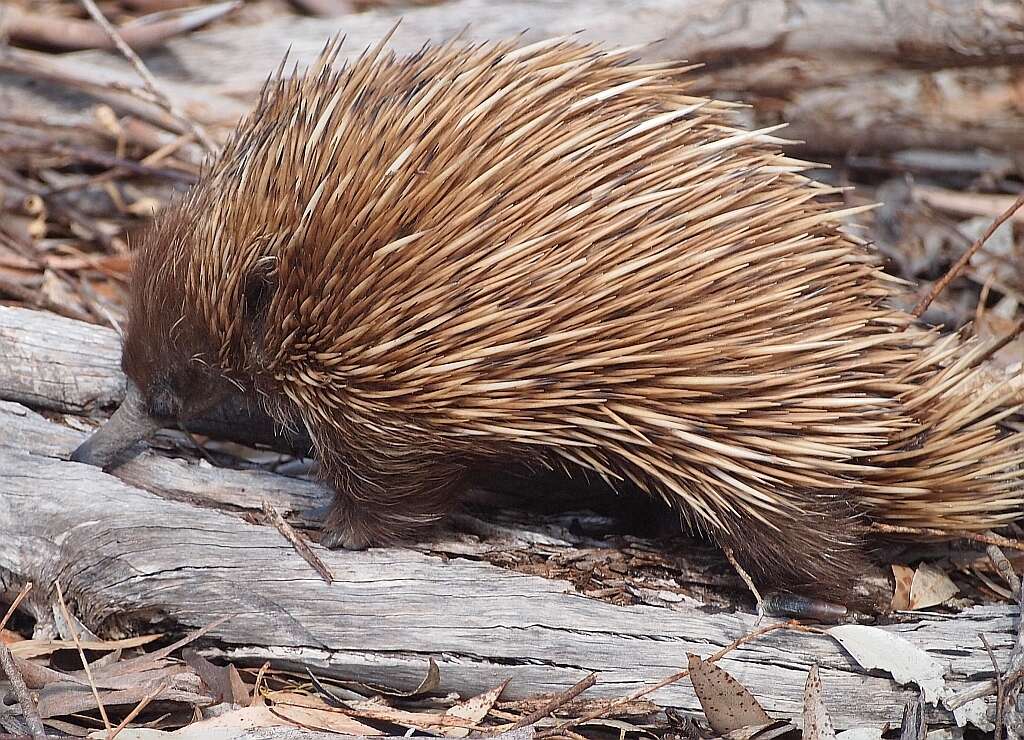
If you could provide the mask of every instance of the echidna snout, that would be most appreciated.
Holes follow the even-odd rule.
[[[353,546],[402,540],[445,516],[477,469],[502,464],[596,474],[618,489],[637,489],[668,502],[690,526],[729,546],[756,580],[824,592],[840,590],[861,568],[861,520],[873,518],[944,530],[987,529],[1018,517],[1021,507],[1020,434],[1000,426],[1010,397],[965,391],[977,385],[960,339],[935,336],[887,305],[893,289],[864,245],[840,229],[841,216],[822,201],[835,192],[800,175],[806,165],[783,155],[772,133],[733,128],[728,105],[691,96],[679,65],[631,62],[624,53],[564,39],[517,49],[512,42],[469,48],[454,42],[399,59],[376,48],[346,69],[334,69],[335,46],[302,77],[272,79],[225,149],[186,198],[160,215],[138,251],[133,275],[128,345],[145,347],[146,364],[126,353],[125,370],[147,400],[160,393],[154,369],[188,360],[201,379],[174,390],[184,409],[231,383],[254,395],[280,423],[304,425],[313,439],[325,478],[337,492],[326,539]]]

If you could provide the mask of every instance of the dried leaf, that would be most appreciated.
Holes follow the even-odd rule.
[[[194,723],[185,729],[199,731],[195,738],[207,738],[201,731],[228,728],[244,730],[280,726],[293,726],[359,736],[371,736],[383,733],[329,706],[317,698],[299,694],[278,694],[274,706],[258,705],[246,707],[219,715],[213,718]]]
[[[836,736],[835,729],[822,697],[822,686],[819,676],[818,665],[814,664],[810,670],[805,684],[803,720],[803,740],[835,740]]]
[[[131,254],[120,254],[98,255],[87,254],[79,256],[67,256],[49,255],[45,257],[45,262],[48,268],[73,271],[92,269],[101,271],[109,275],[120,276],[126,275],[130,272],[133,261]]]
[[[899,565],[891,565],[895,580],[895,590],[891,602],[891,609],[899,611],[909,610],[910,606],[910,590],[914,575],[914,569],[907,566]]]
[[[918,696],[909,700],[905,706],[902,718],[900,740],[925,740],[928,730],[925,718],[923,697]]]
[[[506,679],[503,683],[492,689],[463,702],[456,704],[446,712],[446,716],[463,719],[478,724],[485,718],[511,679]],[[444,729],[444,736],[462,738],[469,736],[470,728],[453,727]]]
[[[956,594],[959,590],[946,573],[928,564],[923,563],[918,568],[913,578],[909,598],[909,609],[914,610],[926,608],[943,603]]]
[[[696,695],[713,730],[722,735],[745,727],[766,725],[772,723],[772,719],[745,688],[725,671],[717,666],[702,660],[697,655],[688,655],[689,674]]]
[[[1009,208],[1016,198],[1012,195],[990,194],[963,192],[922,185],[913,187],[914,197],[927,205],[953,214],[967,216],[984,216],[989,223]],[[1011,222],[1024,223],[1024,213],[1019,211],[1011,217]]]
[[[877,628],[861,625],[841,625],[827,630],[851,655],[865,669],[879,669],[888,672],[901,685],[916,683],[924,692],[927,703],[935,704],[944,696],[946,689],[944,679],[945,667],[922,650],[897,634]]]
[[[182,655],[187,665],[193,669],[203,682],[211,690],[211,694],[216,702],[224,702],[244,706],[251,703],[251,695],[241,679],[234,665],[218,666],[207,660],[191,649],[185,649]]]

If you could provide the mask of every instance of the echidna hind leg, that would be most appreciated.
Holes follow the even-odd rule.
[[[808,501],[800,511],[774,519],[772,527],[747,519],[737,519],[727,524],[728,529],[715,535],[721,545],[730,549],[737,560],[759,587],[784,589],[802,595],[817,596],[845,603],[850,600],[850,589],[858,576],[867,572],[868,560],[862,536],[863,526],[849,506],[837,501]]]

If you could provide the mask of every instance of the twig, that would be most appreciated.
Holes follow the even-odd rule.
[[[0,621],[0,631],[2,631],[5,627],[22,602],[27,596],[33,587],[32,582],[27,582],[16,597],[3,617]]]
[[[120,732],[144,710],[146,706],[169,685],[169,679],[165,679],[153,691],[149,692],[144,696],[127,716],[118,725],[109,736],[109,740],[114,740]]]
[[[1007,735],[1016,738],[1021,738],[1021,729],[1024,725],[1024,718],[1020,717],[1019,704],[1019,699],[1021,692],[1021,681],[1024,676],[1024,588],[1019,592],[1017,601],[1018,611],[1018,621],[1016,638],[1007,663],[1006,672],[1002,679],[1004,695],[1001,707],[1003,714],[1003,725],[1007,730]]]
[[[122,0],[121,4],[135,12],[141,12],[145,13],[165,11],[185,7],[191,4],[194,0]]]
[[[873,533],[918,535],[931,536],[949,539],[963,539],[987,545],[995,545],[999,547],[1020,551],[1024,551],[1024,541],[1004,537],[992,534],[987,534],[958,530],[944,530],[940,529],[911,527],[873,522],[868,527],[868,531]]]
[[[761,595],[754,583],[752,579],[742,566],[737,561],[731,548],[727,547],[723,547],[723,552],[726,558],[743,581],[754,597],[757,611],[759,618],[765,616],[765,605]]]
[[[995,726],[993,740],[1000,740],[1002,734],[1003,720],[1003,712],[1004,688],[1002,674],[995,655],[991,647],[984,634],[979,634],[979,637],[987,652],[994,670],[994,679],[996,683],[996,692],[997,698]]]
[[[329,584],[334,583],[334,577],[330,570],[309,546],[287,522],[268,500],[263,500],[262,507],[264,512],[268,519],[297,552],[310,566],[314,568],[324,581]]]
[[[943,705],[950,711],[961,707],[974,700],[994,695],[997,688],[995,680],[986,680],[975,684],[965,689],[955,693],[943,700]],[[1024,678],[1024,668],[1008,671],[1003,676],[1004,687]]]
[[[31,695],[19,670],[13,655],[4,642],[0,641],[0,666],[8,678],[15,696],[20,706],[31,736],[35,740],[43,740],[46,735],[44,727]]]
[[[1018,597],[1021,587],[1021,583],[1020,579],[1014,571],[1012,565],[998,546],[994,544],[991,544],[986,547],[986,552],[989,558],[996,570],[1003,578],[1010,587],[1014,598]],[[992,531],[986,531],[985,534],[994,537],[998,537]]]
[[[961,272],[972,258],[999,227],[1024,205],[1024,192],[1022,192],[1008,208],[992,222],[982,235],[978,238],[940,280],[933,284],[929,292],[914,308],[910,314],[915,318],[920,318],[932,302]]]
[[[987,361],[998,352],[1007,346],[1024,332],[1024,319],[1021,319],[1008,334],[1001,338],[988,348],[974,360],[974,365],[979,365]]]
[[[571,701],[595,684],[597,677],[597,673],[591,673],[571,687],[558,695],[541,707],[533,712],[522,717],[505,730],[510,731],[529,726],[551,714],[560,707]]]
[[[165,108],[169,113],[189,128],[196,138],[207,151],[213,153],[218,152],[218,147],[201,126],[190,118],[173,103],[168,96],[164,94],[157,84],[155,79],[136,52],[128,45],[95,4],[94,0],[81,0],[83,5],[95,21],[106,33],[119,51],[132,65],[143,81],[145,87]]]
[[[62,612],[78,652],[91,689],[109,739],[112,728],[103,703],[100,698],[97,687],[92,675],[91,669],[83,650],[74,621],[66,604],[59,581],[55,581],[55,587]]]

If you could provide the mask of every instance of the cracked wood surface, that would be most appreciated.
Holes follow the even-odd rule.
[[[29,398],[39,408],[76,411],[89,407],[96,389],[117,388],[116,335],[50,314],[0,307],[0,400],[0,463],[0,592],[28,578],[48,590],[58,577],[88,625],[101,631],[203,626],[222,616],[232,617],[211,634],[221,655],[258,662],[270,656],[285,665],[311,665],[330,675],[402,687],[418,685],[429,656],[440,665],[443,690],[477,694],[510,677],[509,698],[563,690],[594,670],[601,675],[588,697],[619,697],[678,671],[690,653],[706,656],[754,628],[753,615],[710,612],[682,603],[668,609],[646,606],[619,607],[575,594],[568,583],[507,571],[479,561],[396,548],[337,553],[315,548],[338,580],[327,586],[275,531],[244,516],[266,496],[282,509],[297,510],[323,499],[316,484],[259,471],[218,469],[149,452],[111,474],[63,459],[86,435],[26,408],[21,402]],[[776,717],[800,716],[804,682],[811,663],[818,662],[829,708],[838,727],[899,723],[904,702],[917,692],[863,671],[827,636],[779,631],[742,647],[721,662]],[[992,673],[977,635],[984,632],[1003,663],[1014,640],[1015,610],[1002,607],[975,607],[954,618],[933,615],[890,627],[946,665],[948,687],[957,692]],[[664,705],[695,712],[699,705],[686,681],[659,690],[652,698]],[[94,375],[88,384],[75,380],[90,367]],[[945,710],[934,710],[934,721],[951,721]]]
[[[180,37],[145,55],[147,63],[180,107],[207,123],[232,123],[286,54],[302,67],[316,57],[329,37],[341,32],[348,38],[341,59],[350,59],[379,40],[401,19],[390,45],[401,54],[415,51],[426,41],[442,41],[460,33],[473,42],[522,36],[523,42],[569,34],[621,46],[639,45],[638,54],[650,59],[686,60],[709,65],[706,71],[693,73],[697,93],[735,96],[755,106],[751,116],[759,126],[789,121],[788,137],[807,142],[813,152],[843,155],[852,148],[863,154],[917,147],[1015,149],[1024,135],[1024,119],[1019,115],[1017,79],[1024,56],[1024,5],[1017,0],[908,0],[897,2],[836,3],[832,0],[648,0],[626,4],[618,0],[450,0],[418,7],[383,8],[326,19],[279,16],[254,26],[229,25]],[[98,81],[137,84],[135,73],[120,57],[104,52],[82,52],[20,63],[0,57],[0,69],[21,71],[0,79],[9,92],[5,104],[28,115],[44,111],[61,118],[90,115],[81,96],[69,96],[57,85],[26,85],[25,71],[46,82],[65,74]]]

